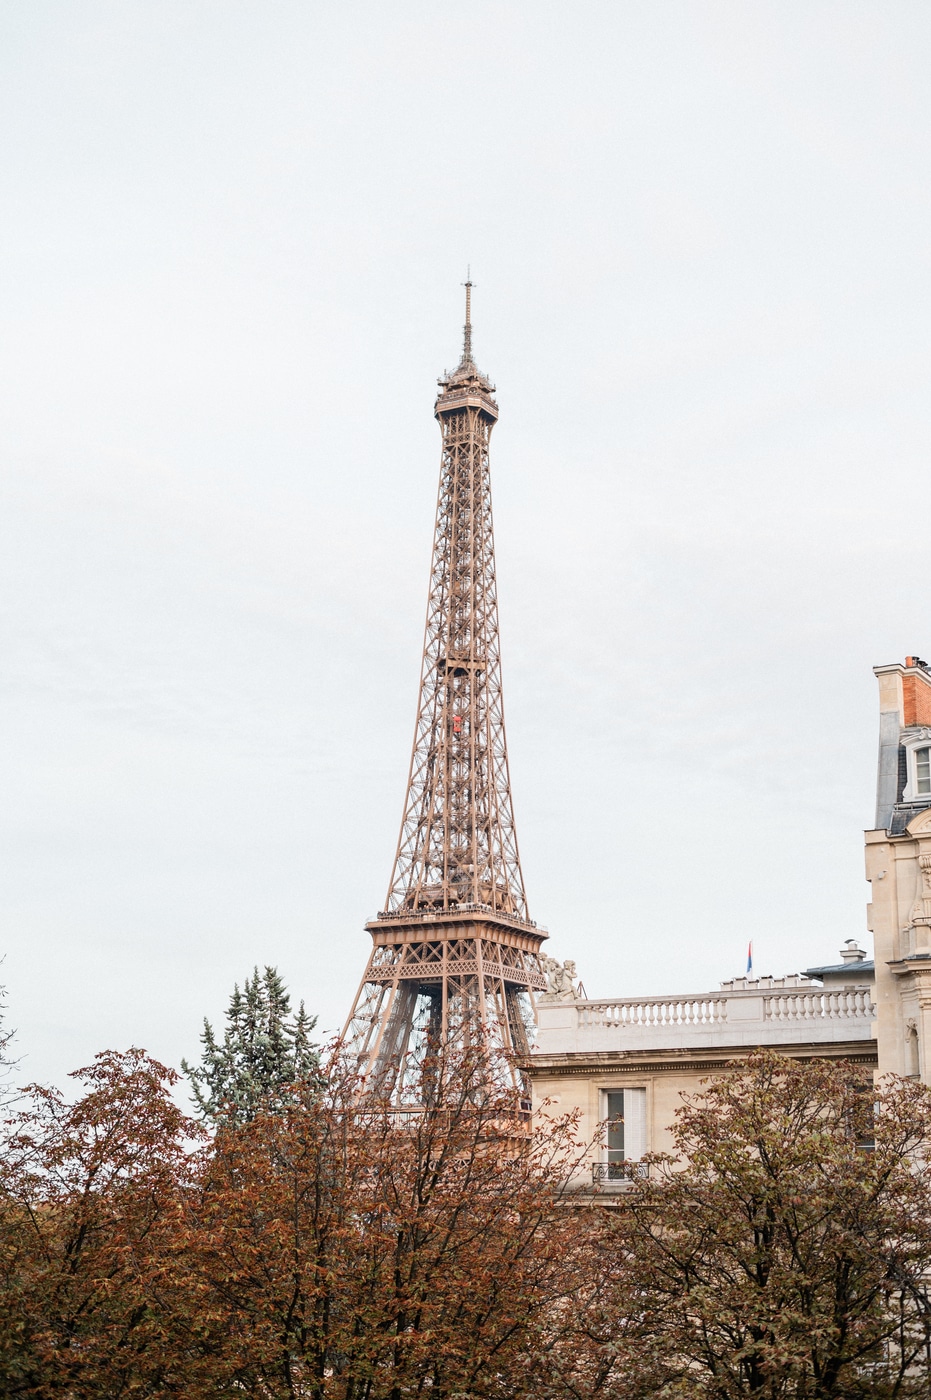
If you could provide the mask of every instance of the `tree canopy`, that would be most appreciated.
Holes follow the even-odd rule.
[[[761,1053],[719,1077],[680,1110],[674,1155],[649,1158],[650,1172],[600,1206],[576,1190],[583,1153],[569,1119],[522,1121],[507,1093],[493,1101],[475,1091],[489,1079],[479,1048],[423,1067],[436,1107],[407,1113],[361,1088],[348,1066],[334,1058],[309,1093],[285,1093],[277,1082],[241,1114],[223,1111],[207,1126],[190,1120],[172,1100],[177,1077],[139,1050],[104,1054],[79,1074],[76,1101],[34,1086],[12,1116],[0,1166],[0,1394],[22,1400],[163,1400],[416,1400],[916,1400],[931,1394],[931,1208],[929,1091],[895,1080],[875,1091],[854,1066],[796,1062]]]
[[[209,1021],[205,1019],[201,1042],[203,1046],[201,1064],[193,1068],[184,1060],[181,1065],[191,1084],[200,1117],[213,1122],[227,1115],[247,1121],[288,1085],[317,1083],[320,1071],[319,1047],[309,1039],[317,1019],[308,1015],[302,1000],[296,1015],[291,1012],[290,996],[276,968],[267,965],[261,974],[256,966],[252,976],[246,978],[242,991],[236,984],[229,1005],[222,1040],[218,1040]]]
[[[84,1091],[73,1106],[51,1091],[37,1090],[19,1115],[0,1177],[0,1394],[18,1397],[182,1396],[187,1400],[251,1396],[259,1400],[394,1400],[427,1392],[437,1397],[526,1395],[533,1344],[544,1316],[567,1307],[574,1287],[571,1214],[559,1203],[570,1178],[574,1147],[565,1123],[516,1143],[511,1100],[473,1105],[485,1072],[477,1056],[460,1060],[443,1081],[443,1107],[404,1118],[391,1104],[358,1097],[355,1079],[335,1068],[315,1095],[274,1098],[246,1119],[223,1118],[210,1135],[182,1116],[170,1098],[175,1076],[139,1051],[101,1057],[78,1077]]]
[[[870,1400],[931,1394],[931,1181],[927,1155],[931,1142],[931,1106],[927,1089],[910,1081],[890,1080],[878,1089],[854,1067],[819,1061],[807,1064],[761,1051],[736,1071],[722,1075],[679,1111],[673,1157],[653,1157],[651,1177],[639,1183],[607,1226],[605,1245],[613,1250],[619,1266],[609,1296],[598,1299],[600,1356],[615,1348],[625,1373],[610,1380],[619,1395],[642,1394],[703,1400]]]

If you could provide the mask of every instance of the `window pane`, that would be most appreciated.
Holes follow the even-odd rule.
[[[916,750],[916,764],[917,792],[922,793],[931,793],[931,748],[926,747]]]
[[[624,1161],[624,1091],[606,1093],[608,1126],[606,1135],[607,1145],[607,1158],[609,1162]]]

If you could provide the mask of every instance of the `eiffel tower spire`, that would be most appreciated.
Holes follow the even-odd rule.
[[[367,1078],[404,1102],[411,1096],[426,1047],[478,1043],[519,1054],[527,1052],[533,1024],[533,991],[546,987],[537,955],[546,934],[529,920],[512,809],[502,697],[489,463],[489,436],[498,416],[494,387],[471,358],[471,277],[467,280],[463,356],[456,370],[440,379],[435,411],[442,435],[440,481],[417,717],[404,813],[385,910],[366,926],[373,938],[373,949],[343,1037]],[[514,1067],[511,1081],[519,1088],[520,1072]]]
[[[464,339],[462,360],[463,364],[472,362],[471,339],[471,291],[473,285],[469,269],[467,273],[467,279],[464,285],[466,292],[466,311],[464,329]]]

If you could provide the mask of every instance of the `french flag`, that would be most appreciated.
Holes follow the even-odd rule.
[[[747,961],[746,974],[748,977],[752,975],[753,967],[753,945],[751,940],[748,944]]]

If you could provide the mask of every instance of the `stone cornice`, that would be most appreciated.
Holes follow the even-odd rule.
[[[887,965],[894,974],[898,977],[924,974],[931,977],[931,955],[916,954],[903,959],[888,962]]]
[[[593,1072],[623,1074],[721,1070],[737,1060],[745,1059],[759,1047],[729,1047],[717,1047],[703,1054],[690,1049],[661,1051],[635,1051],[573,1052],[545,1055],[534,1055],[522,1062],[531,1077],[554,1076],[590,1076]],[[844,1060],[860,1064],[877,1064],[877,1044],[875,1040],[845,1042],[810,1042],[772,1047],[787,1058],[807,1060],[814,1059]]]

